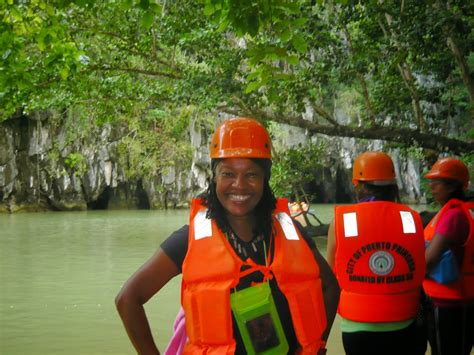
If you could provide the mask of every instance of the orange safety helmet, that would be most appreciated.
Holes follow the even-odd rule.
[[[353,176],[352,181],[354,185],[357,185],[359,181],[365,181],[375,185],[391,185],[396,184],[396,177],[393,162],[389,155],[383,152],[374,151],[370,152],[365,152],[361,154],[355,159],[353,167]]]
[[[469,181],[469,173],[466,165],[461,161],[455,158],[450,157],[446,157],[439,160],[432,166],[430,171],[425,175],[425,178],[432,179],[443,179],[454,180],[462,183],[464,188],[467,188]]]
[[[222,158],[260,158],[271,159],[271,142],[269,134],[264,126],[254,119],[239,117],[226,120],[221,125],[217,127],[212,139],[210,155],[211,159]]]

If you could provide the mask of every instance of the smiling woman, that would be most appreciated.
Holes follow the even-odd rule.
[[[230,224],[237,227],[239,220],[248,218],[255,219],[253,212],[263,195],[264,183],[264,172],[262,167],[256,162],[250,159],[231,158],[224,160],[217,165],[215,177],[216,193],[218,199],[227,213],[227,218]],[[253,235],[242,235],[241,238],[247,241],[252,239]],[[256,225],[255,220],[252,224]]]
[[[271,172],[271,143],[269,135],[265,128],[257,121],[245,118],[227,121],[218,127],[213,137],[211,148],[211,153],[213,178],[208,190],[208,201],[215,209],[215,217],[211,208],[210,216],[216,218],[218,226],[227,234],[231,230],[238,235],[240,239],[248,242],[254,238],[254,234],[269,234],[271,226],[271,213],[275,205],[275,198],[270,188],[269,183]],[[262,221],[261,228],[257,221]]]
[[[324,354],[326,341],[336,312],[339,290],[335,277],[314,243],[291,218],[286,200],[275,198],[269,184],[271,173],[271,142],[267,129],[256,120],[245,118],[235,118],[223,122],[216,130],[211,145],[211,165],[213,176],[206,193],[192,203],[189,224],[172,234],[151,259],[142,266],[126,283],[116,298],[116,305],[129,336],[138,353],[158,354],[145,313],[143,305],[177,274],[182,273],[181,306],[178,337],[174,337],[165,353],[172,354],[200,354],[212,352],[223,354],[243,354],[261,352],[280,354],[293,354],[299,351],[306,354]]]

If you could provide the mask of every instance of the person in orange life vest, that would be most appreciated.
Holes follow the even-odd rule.
[[[416,319],[419,308],[422,282],[425,270],[423,228],[419,214],[407,206],[399,203],[399,195],[393,161],[386,153],[373,151],[360,154],[353,163],[353,182],[358,203],[351,205],[335,206],[335,217],[328,229],[327,261],[334,270],[341,289],[341,294],[338,312],[341,317],[342,341],[347,355],[364,354],[424,354],[426,349],[426,338],[420,337],[420,328],[417,324]]]
[[[304,201],[302,202],[293,202],[289,204],[289,208],[292,218],[297,221],[304,227],[305,227],[307,223],[306,222],[303,215],[304,212],[308,212],[309,207],[307,203]]]
[[[423,284],[425,292],[428,297],[428,337],[433,355],[444,354],[469,354],[473,346],[474,336],[474,202],[467,202],[465,191],[469,182],[469,173],[466,165],[462,161],[448,156],[437,161],[425,176],[429,181],[429,185],[433,198],[443,207],[425,228],[425,237],[427,244],[426,252],[427,276]],[[442,259],[446,260],[449,256],[453,257],[455,275],[453,279],[444,281],[429,272],[437,267]]]
[[[296,354],[324,354],[324,346],[336,313],[339,294],[337,280],[325,260],[317,250],[314,243],[290,217],[286,200],[275,198],[269,184],[271,168],[271,142],[268,132],[257,120],[246,118],[233,118],[223,122],[214,132],[211,148],[211,161],[212,177],[207,192],[193,202],[190,213],[190,223],[175,232],[161,244],[161,248],[126,282],[116,298],[116,306],[133,345],[139,354],[159,354],[151,333],[143,305],[173,277],[182,272],[181,304],[184,311],[187,339],[183,354],[245,354],[257,349],[257,353],[263,350],[286,349],[281,353]],[[246,321],[247,330],[241,328],[241,309],[237,301],[246,291],[266,290],[265,306],[269,311]]]

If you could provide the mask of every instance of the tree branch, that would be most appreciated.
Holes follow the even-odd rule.
[[[474,116],[474,79],[468,63],[466,60],[465,55],[458,43],[459,43],[453,26],[446,26],[446,31],[447,37],[446,39],[447,45],[451,51],[460,70],[463,82],[468,92],[471,106],[470,110],[471,116]],[[437,0],[436,5],[439,8],[441,8],[443,3]],[[449,11],[453,10],[449,3],[447,3],[446,7]]]
[[[149,76],[153,76],[166,77],[174,79],[181,79],[181,76],[177,74],[173,73],[169,73],[160,71],[155,71],[142,69],[138,68],[116,67],[101,67],[96,65],[92,65],[87,67],[91,70],[102,71],[119,71],[133,73],[141,74]]]
[[[367,83],[364,76],[361,72],[357,70],[356,75],[362,88],[362,92],[365,104],[369,117],[371,123],[374,127],[376,124],[376,116],[374,112],[370,98],[368,87]],[[343,30],[345,35],[348,42],[348,46],[351,53],[354,53],[355,51],[353,47],[352,37],[346,25]]]
[[[474,142],[464,141],[439,135],[423,133],[417,130],[407,128],[385,127],[380,126],[367,128],[342,125],[322,125],[304,119],[300,116],[283,115],[267,112],[262,110],[244,111],[238,109],[226,107],[219,108],[224,112],[238,116],[249,116],[264,121],[272,121],[306,129],[310,135],[321,134],[334,137],[350,137],[362,139],[381,140],[398,143],[408,147],[412,146],[416,146],[441,152],[451,152],[458,155],[474,151]]]
[[[418,122],[419,129],[423,132],[427,131],[427,126],[420,104],[420,97],[411,69],[405,61],[396,65],[404,81],[406,86],[410,93],[412,98],[412,103],[415,116]],[[385,18],[390,29],[391,37],[395,42],[397,50],[400,51],[402,50],[398,38],[398,36],[395,32],[392,27],[393,21],[391,15],[385,12]],[[388,33],[384,26],[382,22],[379,23],[386,37]]]

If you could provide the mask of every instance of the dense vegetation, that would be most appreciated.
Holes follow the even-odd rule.
[[[211,123],[219,112],[256,117],[264,121],[273,121],[306,128],[309,133],[365,139],[382,139],[432,159],[442,152],[460,155],[467,161],[473,160],[474,76],[474,4],[468,0],[430,1],[371,1],[238,0],[109,0],[99,1],[77,0],[0,0],[0,121],[47,110],[59,112],[60,119],[84,122],[84,127],[113,122],[128,132],[121,142],[123,150],[129,153],[129,174],[143,173],[152,174],[178,161],[189,159],[189,148],[186,130],[192,117]],[[80,164],[80,156],[73,155],[69,164]],[[286,156],[282,157],[280,169],[284,170]],[[457,127],[457,136],[452,135],[451,127]],[[75,129],[71,134],[85,134]]]

